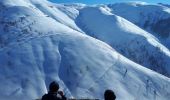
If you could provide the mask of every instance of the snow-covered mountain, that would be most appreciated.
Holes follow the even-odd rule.
[[[138,3],[119,3],[115,4],[112,4],[106,5],[113,11],[111,12],[122,17],[128,20],[142,28],[156,36],[164,45],[170,49],[170,33],[170,27],[169,29],[170,23],[170,7],[169,9],[168,5],[162,4],[156,4]]]
[[[76,20],[77,25],[86,33],[93,37],[94,37],[103,41],[107,43],[119,52],[130,59],[144,66],[161,73],[162,74],[169,76],[170,68],[169,70],[170,60],[170,53],[168,49],[159,43],[157,39],[153,36],[125,19],[115,15],[108,11],[111,11],[106,7],[89,7],[81,10],[79,15]]]
[[[48,86],[50,82],[54,80],[58,81],[62,89],[66,93],[67,97],[84,98],[96,98],[103,99],[103,93],[106,89],[110,89],[114,90],[118,100],[131,100],[135,99],[142,100],[168,100],[170,97],[170,79],[168,78],[170,74],[170,51],[163,45],[159,42],[157,38],[152,35],[148,32],[142,29],[131,22],[113,13],[111,8],[106,5],[89,6],[82,4],[54,4],[44,0],[1,0],[0,3],[0,81],[0,99],[5,100],[30,100],[39,98],[48,91]]]

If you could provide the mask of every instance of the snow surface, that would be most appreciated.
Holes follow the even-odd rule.
[[[82,98],[96,98],[103,99],[103,93],[106,89],[110,89],[114,90],[118,100],[169,100],[170,96],[170,79],[163,75],[168,75],[170,71],[166,65],[169,65],[169,50],[161,44],[159,42],[154,36],[138,27],[126,20],[110,12],[109,8],[97,7],[91,7],[80,4],[75,5],[54,4],[44,0],[1,0],[0,3],[0,67],[0,99],[5,100],[31,100],[39,98],[48,91],[48,86],[50,82],[54,80],[58,81],[62,89],[65,93],[67,97]],[[138,39],[139,44],[134,45],[129,49],[139,50],[144,45],[146,45],[146,50],[149,54],[144,56],[158,55],[158,52],[155,48],[157,47],[161,56],[161,61],[165,62],[163,68],[167,70],[162,75],[139,64],[125,57],[126,55],[118,51],[120,50],[112,45],[122,45],[120,49],[127,48],[126,43],[123,47],[123,43],[133,42],[132,39]],[[82,21],[90,31],[85,30],[78,21],[79,18],[83,18]],[[140,54],[143,51],[140,51],[134,54]]]

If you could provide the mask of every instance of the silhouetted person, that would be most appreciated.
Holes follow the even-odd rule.
[[[106,90],[104,94],[104,96],[105,100],[115,100],[116,98],[116,96],[112,90]]]
[[[66,100],[66,97],[65,97],[63,92],[62,91],[58,91],[59,89],[59,84],[57,82],[53,81],[49,86],[49,90],[48,94],[43,95],[42,100]]]

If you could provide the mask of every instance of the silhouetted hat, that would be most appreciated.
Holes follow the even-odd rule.
[[[52,81],[54,82],[51,82],[49,86],[49,90],[54,92],[57,91],[58,91],[59,87],[59,85],[56,81]]]
[[[105,100],[115,100],[116,98],[116,96],[112,90],[106,90],[104,94],[104,96]]]

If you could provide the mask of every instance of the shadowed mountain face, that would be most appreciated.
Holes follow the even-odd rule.
[[[159,3],[157,3],[163,6],[170,7],[170,5],[169,4]]]
[[[154,32],[161,36],[161,37],[166,39],[166,38],[170,37],[170,26],[169,28],[170,24],[170,18],[166,19],[160,20],[157,22],[151,27],[153,31]]]
[[[118,100],[132,100],[136,99],[141,100],[169,100],[170,96],[170,79],[168,78],[170,74],[170,51],[154,36],[142,28],[134,24],[133,20],[128,19],[129,14],[124,17],[115,12],[116,8],[111,8],[114,6],[102,5],[90,6],[82,4],[57,4],[51,3],[45,0],[1,0],[0,3],[0,81],[0,99],[5,100],[33,100],[39,98],[48,91],[48,86],[51,81],[57,81],[68,98],[96,98],[103,99],[103,94],[106,89],[113,89]],[[163,28],[169,24],[168,17],[162,19],[162,16],[157,22],[149,20],[149,26],[151,22],[155,22],[154,31],[162,32],[159,28]],[[135,16],[133,18],[135,21],[139,18]],[[126,5],[120,4],[121,6],[126,8]],[[169,29],[162,31],[165,33]],[[164,38],[168,39],[165,34]],[[137,4],[138,6],[145,4]],[[156,5],[154,9],[158,9]]]

